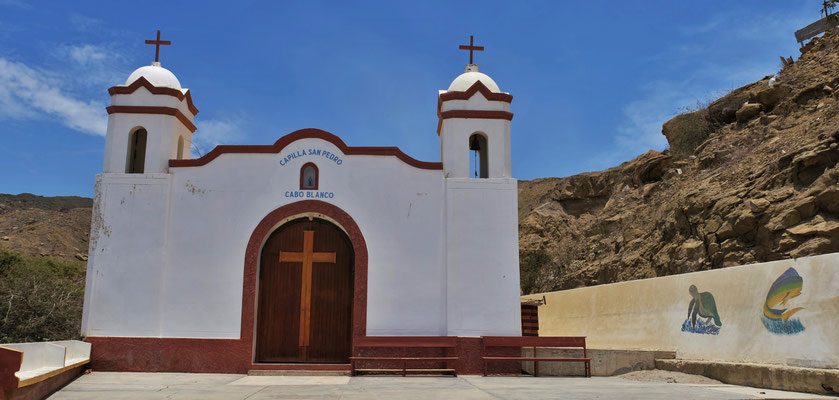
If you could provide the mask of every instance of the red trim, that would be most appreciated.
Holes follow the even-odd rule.
[[[175,97],[182,102],[186,98],[187,105],[193,116],[197,115],[199,111],[194,105],[192,101],[190,91],[187,89],[186,93],[183,92],[177,89],[165,87],[157,87],[150,83],[146,78],[142,76],[127,86],[115,86],[108,89],[108,93],[113,96],[118,94],[125,95],[131,94],[142,86],[154,95],[167,95]]]
[[[438,121],[437,134],[440,134],[442,127],[443,120],[453,118],[480,119],[502,119],[510,121],[513,119],[513,113],[505,111],[477,110],[451,110],[439,113],[438,114]]]
[[[467,100],[479,92],[488,100],[493,101],[500,101],[508,103],[512,102],[513,96],[507,93],[497,93],[490,91],[481,81],[477,81],[465,91],[460,92],[456,91],[448,91],[438,96],[438,105],[437,110],[438,120],[437,135],[441,132],[443,120],[451,118],[492,119],[501,119],[512,120],[513,113],[506,111],[463,110],[458,110],[442,111],[442,103],[451,100]]]
[[[468,100],[478,92],[480,92],[487,100],[494,101],[501,101],[511,103],[513,98],[512,94],[506,93],[501,93],[493,92],[489,89],[479,80],[478,80],[465,91],[460,92],[458,91],[448,91],[439,95],[439,102],[442,102],[452,100]]]
[[[315,138],[327,141],[339,148],[345,155],[359,155],[392,156],[396,157],[407,164],[420,169],[442,170],[442,162],[427,162],[419,161],[405,154],[397,147],[349,147],[338,137],[328,132],[319,129],[309,128],[296,131],[284,136],[272,145],[224,145],[218,146],[202,157],[196,159],[182,160],[169,160],[169,167],[193,167],[206,165],[220,155],[229,153],[234,154],[278,154],[287,146],[297,140]]]
[[[318,168],[316,164],[312,162],[307,162],[301,167],[300,172],[300,190],[318,190],[319,184],[319,172]],[[315,173],[315,184],[313,188],[304,188],[304,170],[309,166],[314,167]]]
[[[168,115],[176,117],[184,126],[192,132],[195,132],[197,128],[179,109],[170,107],[146,106],[110,106],[105,108],[109,114],[119,113],[142,114],[149,114]]]
[[[141,338],[121,337],[87,337],[87,341],[92,343],[91,361],[93,370],[111,371],[245,373],[250,369],[257,369],[265,364],[253,364],[253,349],[256,314],[256,297],[258,280],[259,254],[266,239],[278,226],[280,222],[294,216],[306,213],[319,213],[332,219],[347,232],[354,250],[354,293],[352,321],[352,333],[354,338],[366,335],[368,256],[366,242],[359,227],[349,215],[337,206],[316,200],[306,200],[283,206],[273,211],[257,224],[246,247],[243,272],[243,289],[240,339]],[[298,364],[305,367],[291,367],[291,369],[314,369],[313,364]],[[271,369],[283,369],[284,364],[277,364]]]
[[[19,383],[19,379],[16,374],[22,366],[23,352],[17,350],[1,347],[0,348],[0,394],[2,394],[4,388],[17,388]]]
[[[513,120],[513,113],[505,111],[470,110],[453,110],[449,111],[441,112],[440,119],[461,118],[488,119],[498,119]]]

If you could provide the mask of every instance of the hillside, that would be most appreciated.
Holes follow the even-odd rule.
[[[88,239],[90,230],[92,199],[77,197],[45,197],[28,194],[12,195],[0,194],[0,247],[32,256],[48,256],[60,260],[75,260],[87,261]]]
[[[729,93],[703,109],[676,117],[662,126],[671,148],[663,152],[651,151],[611,169],[563,178],[539,179],[519,184],[520,245],[522,257],[523,292],[529,293],[586,286],[839,251],[839,116],[839,52],[839,33],[809,42],[798,61],[782,70],[770,86],[770,76]]]

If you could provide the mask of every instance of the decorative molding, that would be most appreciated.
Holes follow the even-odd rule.
[[[478,110],[452,110],[438,113],[438,124],[437,131],[438,137],[441,131],[443,120],[453,118],[478,119],[501,119],[511,121],[514,115],[513,113],[506,111]]]
[[[480,92],[487,100],[494,101],[502,101],[508,103],[512,103],[513,96],[508,93],[499,93],[493,92],[488,88],[479,80],[478,80],[465,91],[460,92],[458,91],[447,91],[439,95],[439,100],[440,102],[452,100],[468,100],[478,92]]]
[[[453,110],[442,112],[442,106],[443,102],[451,100],[468,100],[479,92],[489,101],[499,101],[508,103],[512,102],[513,96],[508,93],[496,93],[487,88],[479,79],[470,88],[465,91],[448,91],[439,95],[438,100],[437,112],[438,118],[437,134],[440,135],[443,120],[451,118],[495,119],[501,119],[512,120],[513,113],[506,111],[462,110]]]
[[[453,118],[480,119],[498,119],[513,120],[513,113],[506,111],[478,110],[449,110],[441,113],[440,118],[441,120]]]
[[[146,78],[142,76],[127,86],[114,86],[108,89],[108,93],[113,96],[118,94],[127,95],[132,93],[141,87],[143,87],[153,94],[158,95],[167,95],[175,97],[182,102],[186,98],[187,106],[194,116],[198,114],[199,110],[194,106],[189,89],[185,93],[177,89],[165,87],[158,87],[149,82]]]
[[[339,138],[333,134],[319,129],[308,128],[296,131],[284,136],[272,145],[221,145],[216,147],[211,151],[198,159],[176,160],[169,160],[169,167],[191,167],[202,166],[207,164],[222,154],[278,154],[288,145],[298,140],[314,138],[328,141],[337,147],[346,155],[394,156],[407,164],[420,169],[442,170],[442,162],[426,162],[417,160],[405,154],[397,147],[354,147],[348,146]]]
[[[149,114],[168,115],[176,117],[184,126],[192,132],[195,132],[197,128],[179,109],[170,107],[146,106],[110,106],[105,108],[109,114],[119,113],[142,114]]]

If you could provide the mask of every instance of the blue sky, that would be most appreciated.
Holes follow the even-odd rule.
[[[133,70],[154,60],[154,47],[143,44],[159,30],[174,45],[161,48],[161,61],[191,92],[198,109],[195,143],[203,153],[218,144],[270,144],[291,131],[312,126],[329,131],[353,146],[397,146],[412,157],[426,161],[439,161],[436,112],[437,90],[446,89],[468,61],[468,52],[456,50],[472,36],[487,50],[476,54],[476,63],[506,91],[514,95],[512,135],[513,176],[522,179],[571,175],[615,166],[650,149],[664,149],[667,143],[660,132],[661,124],[685,107],[691,107],[778,71],[780,55],[799,57],[793,32],[818,18],[821,0],[585,1],[471,1],[377,2],[355,1],[124,2],[0,0],[0,192],[92,196],[94,176],[101,171],[109,98],[106,88],[122,84]]]

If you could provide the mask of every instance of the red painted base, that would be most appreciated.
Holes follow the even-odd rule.
[[[251,364],[251,349],[248,344],[241,340],[208,339],[154,338],[90,337],[85,339],[92,344],[91,369],[98,371],[230,373],[243,374],[250,370],[349,370],[349,364]],[[454,366],[459,375],[483,375],[482,345],[481,338],[473,337],[458,337],[458,361]],[[490,363],[488,374],[518,374],[522,371],[520,363],[506,363]],[[403,356],[401,348],[380,348],[375,351],[376,355]],[[510,349],[512,355],[520,355],[520,350]]]
[[[0,388],[0,399],[11,400],[36,400],[45,399],[81,375],[87,365],[81,365],[74,368],[69,369],[61,373],[31,385],[18,388],[4,389]]]
[[[213,373],[230,373],[245,374],[250,367],[251,349],[243,340],[206,339],[150,338],[103,337],[89,337],[85,340],[92,344],[91,357],[91,367],[95,371],[145,372],[190,372]]]

